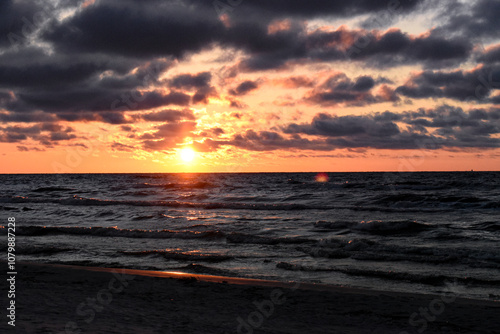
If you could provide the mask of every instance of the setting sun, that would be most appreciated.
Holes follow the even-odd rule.
[[[180,151],[180,157],[182,161],[188,163],[188,162],[192,162],[195,157],[195,152],[193,149],[189,148],[185,148]]]

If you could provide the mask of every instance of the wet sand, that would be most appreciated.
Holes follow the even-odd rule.
[[[448,293],[441,295],[427,295],[405,294],[310,284],[300,284],[226,277],[135,270],[18,263],[16,287],[16,329],[6,324],[9,319],[5,316],[6,298],[2,297],[3,319],[0,325],[0,332],[15,333],[283,333],[500,333],[500,302],[473,300],[460,298],[460,291],[451,286]],[[7,284],[1,284],[1,296],[7,296]],[[2,281],[6,282],[5,271],[1,275]]]

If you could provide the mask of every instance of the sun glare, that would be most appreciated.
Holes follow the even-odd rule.
[[[195,152],[193,149],[189,148],[183,148],[180,152],[180,157],[182,161],[187,163],[192,162],[195,157]]]
[[[324,183],[329,181],[329,177],[328,174],[324,173],[318,173],[315,177],[316,182]]]

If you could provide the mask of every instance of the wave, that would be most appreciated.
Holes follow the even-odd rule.
[[[360,231],[365,231],[371,233],[381,234],[404,233],[418,232],[432,228],[432,226],[415,222],[417,221],[386,221],[374,220],[372,221],[363,221],[354,225],[353,229]]]
[[[219,276],[236,277],[240,276],[238,272],[234,271],[226,270],[212,267],[198,264],[191,264],[186,266],[178,268],[179,269],[190,273],[201,274]]]
[[[169,183],[161,185],[163,188],[168,189],[176,188],[177,189],[207,189],[216,187],[218,186],[212,183],[203,181],[198,181],[200,182],[190,183]]]
[[[371,221],[352,222],[348,221],[337,221],[333,222],[325,221],[318,221],[314,223],[314,227],[328,231],[333,230],[348,229],[352,231],[362,232],[374,234],[381,234],[385,235],[392,234],[398,234],[419,232],[433,228],[434,226],[416,222],[416,221],[407,220],[401,221],[391,221],[373,220]]]
[[[186,261],[219,262],[226,261],[234,258],[231,256],[215,254],[208,254],[188,252],[184,252],[164,250],[150,250],[148,251],[120,251],[121,254],[133,256],[141,256],[158,255],[170,260]]]
[[[409,262],[422,263],[434,265],[441,264],[459,263],[474,268],[483,268],[500,269],[500,256],[495,249],[479,249],[462,247],[458,248],[454,247],[428,247],[389,243],[384,243],[362,238],[355,238],[351,239],[334,237],[329,239],[323,239],[315,244],[297,246],[296,250],[317,258],[341,259],[348,258],[359,261],[398,262]]]
[[[483,222],[481,223],[477,223],[475,224],[471,227],[468,229],[479,230],[483,230],[493,232],[500,231],[500,223],[496,222]]]
[[[480,207],[486,205],[491,205],[491,202],[486,198],[471,196],[462,196],[428,193],[401,193],[397,194],[392,194],[379,197],[373,201],[379,205],[404,205],[409,206],[417,204],[425,205],[427,207],[433,207],[441,205],[454,206],[476,206]]]
[[[66,247],[44,246],[28,246],[30,247],[17,246],[15,250],[16,250],[16,255],[49,255],[66,252],[75,250],[74,248]],[[3,249],[6,250],[6,248]]]
[[[332,206],[322,206],[287,203],[280,204],[272,203],[234,203],[212,202],[205,203],[173,201],[160,201],[118,200],[107,200],[92,198],[87,198],[74,195],[73,197],[60,199],[44,198],[37,198],[22,196],[8,196],[0,197],[0,203],[49,203],[72,206],[111,206],[116,205],[139,206],[156,206],[176,208],[186,208],[215,209],[253,210],[330,210],[336,208]]]
[[[217,185],[209,182],[203,181],[191,183],[137,183],[133,185],[136,188],[153,188],[174,189],[208,189],[217,187]]]
[[[422,274],[392,271],[372,270],[353,268],[325,267],[313,266],[307,266],[285,262],[280,262],[276,264],[276,268],[292,271],[307,271],[314,272],[323,271],[338,272],[349,275],[356,276],[361,276],[379,278],[389,280],[407,281],[429,285],[444,285],[448,282],[455,282],[465,284],[495,285],[494,286],[500,285],[500,280],[475,278],[476,277],[459,277],[431,274]]]
[[[234,232],[226,236],[228,242],[232,243],[253,244],[263,244],[267,245],[286,244],[297,244],[312,243],[317,241],[311,239],[300,237],[279,237],[275,238],[271,237],[266,237],[246,234]]]
[[[69,188],[56,186],[52,186],[50,187],[41,187],[34,190],[32,191],[35,192],[46,192],[63,191],[75,191],[76,189]]]
[[[0,210],[11,211],[16,211],[19,209],[15,207],[1,206],[0,206]]]
[[[201,231],[184,231],[162,230],[123,229],[115,227],[67,227],[45,226],[18,226],[16,229],[16,235],[23,236],[65,235],[86,235],[106,237],[140,238],[163,239],[173,238],[186,239],[226,239],[228,243],[243,244],[263,244],[267,245],[288,244],[294,244],[315,243],[315,240],[301,237],[266,237],[254,235],[233,232],[229,234],[217,230]],[[8,229],[4,226],[0,226],[0,231],[6,234]]]
[[[114,227],[65,227],[43,226],[16,226],[16,235],[23,236],[63,235],[86,235],[108,237],[141,238],[163,239],[168,238],[193,239],[214,239],[226,237],[224,233],[220,231],[205,231],[201,232],[193,231],[152,230],[130,229],[121,229]],[[7,233],[7,228],[3,225],[0,229],[3,233]]]

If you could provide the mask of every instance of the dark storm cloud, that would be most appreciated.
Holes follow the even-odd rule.
[[[7,107],[12,110],[21,111],[28,109],[42,109],[48,112],[59,113],[90,111],[129,111],[142,110],[169,105],[188,106],[192,97],[183,93],[177,92],[172,92],[164,94],[155,91],[149,92],[132,91],[132,92],[107,91],[95,88],[84,89],[74,88],[74,89],[61,92],[52,91],[50,92],[31,92],[19,93],[17,96],[18,100],[7,104]]]
[[[44,38],[55,43],[59,51],[94,52],[100,52],[138,57],[148,57],[166,55],[182,56],[184,53],[198,51],[212,43],[220,35],[224,34],[224,26],[213,12],[213,8],[198,6],[193,7],[185,5],[181,2],[167,1],[127,1],[110,0],[106,1],[98,1],[93,5],[82,10],[69,20],[58,22],[54,21],[51,26],[44,34]]]
[[[373,94],[372,89],[380,82],[386,82],[385,79],[376,80],[369,76],[360,76],[353,81],[341,72],[330,77],[323,83],[306,94],[306,101],[324,106],[333,105],[344,103],[348,105],[362,105],[383,102],[397,102],[399,99],[391,90],[388,86],[384,85],[379,95]]]
[[[19,133],[14,133],[10,132],[4,133],[6,132],[0,132],[0,142],[10,143],[14,143],[21,142],[27,139],[28,138],[25,134]]]
[[[50,140],[53,141],[61,141],[73,139],[78,137],[77,136],[73,134],[69,134],[65,132],[52,132],[50,135]]]
[[[12,95],[7,91],[0,91],[0,103],[2,103],[6,101],[8,101],[12,99]]]
[[[499,64],[500,62],[500,45],[495,45],[487,50],[482,54],[478,57],[478,61],[487,64]]]
[[[331,58],[332,51],[340,58],[345,56],[345,51],[339,50],[329,50],[324,54],[318,50],[307,50],[307,45],[313,44],[314,37],[307,38],[303,24],[297,21],[310,16],[350,16],[379,10],[399,4],[402,9],[411,11],[420,1],[407,1],[356,1],[352,2],[336,1],[317,1],[313,3],[300,1],[245,3],[241,10],[230,13],[233,17],[230,27],[225,27],[214,12],[214,8],[201,1],[191,1],[191,6],[169,1],[160,2],[156,1],[145,2],[123,1],[99,1],[94,5],[80,11],[72,18],[61,23],[53,23],[52,27],[45,32],[45,38],[52,42],[61,50],[114,53],[139,57],[168,56],[180,57],[187,52],[194,52],[210,46],[213,43],[241,49],[251,55],[241,63],[241,69],[249,71],[279,68],[289,60],[298,59],[306,59],[318,53],[324,58]],[[406,54],[401,57],[414,55],[415,60],[436,59],[446,59],[465,55],[468,46],[436,38],[428,38],[409,43],[408,47],[413,47],[415,52]],[[292,18],[289,28],[269,34],[268,27],[272,20],[285,17]],[[365,54],[373,53],[385,43],[391,42],[383,40],[382,45],[374,47],[372,51],[364,50]],[[115,22],[110,26],[109,21]]]
[[[88,63],[73,63],[62,65],[54,63],[52,64],[31,64],[17,67],[13,67],[0,65],[0,87],[12,88],[19,87],[33,87],[62,86],[69,85],[85,81],[92,76],[108,68],[103,65]]]
[[[457,38],[450,38],[432,33],[428,36],[414,37],[397,29],[392,29],[384,33],[361,30],[347,30],[342,27],[333,32],[317,31],[310,34],[307,39],[310,57],[322,60],[343,60],[347,59],[367,62],[373,66],[380,67],[388,67],[398,65],[420,63],[430,67],[447,66],[465,61],[473,49],[472,43],[465,39]],[[353,42],[346,45],[346,40]]]
[[[50,16],[50,9],[45,10],[39,5],[42,3],[28,0],[20,0],[16,1],[12,0],[2,0],[0,3],[0,47],[21,44],[25,43],[30,35],[38,28],[37,24]],[[50,8],[50,3],[45,5]]]
[[[500,29],[500,2],[488,0],[478,0],[473,2],[462,3],[452,2],[451,9],[454,15],[450,15],[450,10],[443,14],[443,19],[449,21],[441,28],[446,32],[456,33],[459,32],[466,38],[477,38],[479,37],[494,38],[498,37],[498,32]]]
[[[400,133],[398,126],[392,122],[382,122],[366,116],[351,116],[333,117],[327,114],[318,114],[310,124],[290,124],[284,129],[284,133],[292,134],[301,133],[311,135],[317,135],[329,137],[338,137],[349,136],[366,135],[372,137],[384,137],[396,135]]]
[[[7,143],[21,142],[25,140],[30,139],[37,141],[44,145],[49,142],[67,141],[78,137],[73,132],[75,131],[70,127],[63,128],[65,127],[56,123],[40,123],[30,126],[9,126],[0,128],[0,142],[9,142]]]
[[[357,78],[355,84],[350,88],[354,91],[363,92],[365,92],[369,90],[375,86],[375,80],[372,78],[368,76],[360,76],[362,77]]]
[[[467,60],[473,49],[473,44],[466,39],[433,33],[427,36],[413,37],[395,28],[384,33],[362,30],[349,30],[344,27],[339,28],[335,31],[329,31],[319,30],[307,33],[302,25],[297,24],[290,29],[273,34],[268,34],[267,27],[258,25],[246,25],[239,24],[229,30],[228,34],[233,37],[230,45],[245,49],[249,56],[241,62],[239,67],[240,71],[258,71],[285,68],[288,62],[347,61],[361,61],[370,66],[378,68],[384,68],[410,64],[422,64],[426,67],[446,67],[456,65]],[[242,31],[252,31],[245,35]]]
[[[192,88],[204,88],[209,87],[212,76],[210,72],[203,72],[194,75],[190,74],[185,74],[179,75],[173,78],[170,82],[170,87],[191,89]]]
[[[160,68],[166,69],[170,63],[166,61],[152,61],[150,65],[142,65],[139,61],[127,59],[123,57],[112,57],[101,54],[94,55],[86,54],[50,54],[42,48],[33,46],[22,48],[11,48],[0,54],[0,87],[14,88],[18,91],[23,89],[52,90],[60,91],[71,85],[100,86],[104,89],[114,89],[125,88],[121,81],[130,81],[125,87],[136,87],[141,84],[146,76],[145,68],[149,74],[156,70],[157,75],[161,74]],[[129,73],[136,67],[139,68],[133,74]],[[114,78],[112,82],[107,81]]]
[[[252,151],[270,151],[282,149],[299,149],[322,150],[331,150],[333,147],[319,140],[311,140],[303,138],[297,135],[291,138],[285,138],[282,134],[272,131],[263,131],[257,132],[253,130],[247,130],[245,133],[235,135],[230,141],[221,141],[216,143],[219,145],[228,145]]]
[[[10,93],[0,92],[0,107],[13,112],[23,113],[42,110],[51,113],[65,113],[61,119],[72,120],[96,120],[95,116],[67,115],[71,113],[79,113],[87,111],[121,111],[136,110],[165,105],[188,105],[191,97],[180,92],[162,93],[137,91],[159,83],[157,78],[173,64],[169,59],[153,60],[145,64],[120,57],[110,57],[103,55],[48,55],[39,48],[31,47],[17,50],[10,50],[0,56],[0,86],[14,90]],[[114,124],[124,123],[124,116],[112,114],[99,118]],[[26,116],[16,116],[24,120]]]
[[[486,103],[500,103],[500,95],[496,94],[500,86],[499,47],[493,47],[478,56],[476,37],[495,38],[499,25],[499,3],[485,0],[449,7],[453,14],[429,32],[415,36],[395,28],[384,31],[341,27],[334,30],[330,27],[311,31],[306,23],[319,18],[334,19],[372,18],[389,9],[406,16],[420,10],[424,1],[410,0],[375,1],[371,0],[311,0],[244,1],[220,18],[211,1],[193,0],[98,0],[89,6],[81,7],[82,1],[59,1],[55,11],[42,10],[40,5],[51,7],[52,2],[3,0],[0,6],[0,122],[37,122],[34,127],[1,129],[0,141],[18,142],[29,138],[47,144],[74,138],[73,130],[42,127],[41,122],[71,121],[98,122],[120,125],[143,121],[164,123],[155,127],[154,132],[138,135],[146,150],[163,150],[173,148],[196,130],[195,118],[191,110],[172,110],[164,108],[188,108],[191,104],[208,103],[210,97],[218,97],[211,72],[192,73],[164,76],[169,69],[192,54],[218,46],[242,55],[241,62],[233,66],[235,86],[219,88],[229,92],[230,108],[246,108],[245,102],[235,99],[259,88],[260,82],[236,80],[240,72],[265,71],[292,68],[297,64],[349,62],[378,69],[409,65],[440,69],[412,75],[408,82],[395,89],[389,80],[366,75],[355,78],[335,74],[316,87],[313,79],[292,77],[280,84],[290,88],[309,87],[304,101],[323,106],[360,106],[383,102],[398,102],[402,98],[448,98],[463,101],[473,98]],[[467,113],[459,110],[437,109],[397,114],[389,112],[359,116],[336,116],[320,113],[309,123],[289,124],[281,131],[247,131],[226,141],[205,140],[195,143],[200,150],[211,151],[222,145],[232,145],[251,150],[298,149],[327,150],[339,148],[420,148],[423,141],[432,143],[432,148],[453,147],[495,147],[498,143],[498,125],[497,110],[479,109]],[[472,58],[484,65],[468,71],[455,68]],[[76,8],[75,14],[62,20],[57,15],[64,6]],[[13,48],[8,38],[13,33],[22,38],[19,47]],[[27,43],[34,29],[41,29],[39,39],[33,43]],[[138,114],[131,113],[154,108],[165,110]],[[38,25],[33,19],[38,11],[44,16]],[[121,126],[124,131],[133,132],[133,127]],[[439,5],[427,2],[431,10]],[[223,132],[214,130],[213,135],[220,136]]]
[[[42,122],[52,122],[57,120],[57,117],[51,114],[40,112],[16,113],[9,112],[11,113],[0,113],[0,121],[5,122],[17,122],[21,123]]]
[[[468,101],[475,100],[485,102],[491,102],[487,99],[493,91],[500,89],[500,67],[481,67],[470,71],[456,70],[451,72],[433,71],[425,71],[411,77],[409,81],[404,85],[397,88],[396,92],[402,95],[412,98],[448,98],[460,101]]]
[[[495,137],[500,133],[500,109],[474,109],[467,113],[460,108],[445,105],[434,109],[410,111],[399,114],[389,112],[377,113],[361,116],[338,116],[326,114],[317,114],[310,123],[290,124],[282,128],[282,133],[266,131],[258,132],[251,130],[235,135],[230,141],[218,141],[217,145],[228,145],[255,151],[269,151],[281,149],[321,150],[325,151],[344,148],[413,149],[483,148],[500,148],[500,139]],[[314,136],[313,139],[301,137],[301,135]]]
[[[171,88],[190,90],[196,90],[192,98],[192,103],[208,103],[208,97],[218,97],[217,90],[211,85],[212,75],[210,72],[203,72],[195,75],[189,74],[185,74],[179,75],[168,81]]]
[[[301,59],[307,57],[307,53],[305,35],[306,35],[304,23],[296,22],[291,23],[289,29],[284,30],[280,30],[274,33],[269,33],[268,29],[268,25],[259,21],[252,22],[237,22],[227,30],[220,44],[239,48],[243,50],[249,55],[238,67],[242,71],[254,71],[275,69],[284,66],[287,61],[297,59]]]
[[[169,83],[173,89],[193,90],[191,97],[181,92],[160,93],[153,91],[139,93],[138,89],[157,83],[158,77],[172,65],[171,60],[155,61],[156,56],[177,57],[218,44],[243,50],[247,55],[240,65],[240,70],[249,71],[274,69],[282,67],[289,61],[329,60],[333,58],[344,59],[348,50],[340,50],[338,44],[346,34],[358,39],[370,33],[363,31],[316,32],[308,34],[303,23],[297,20],[314,15],[351,16],[380,10],[388,6],[387,2],[357,1],[353,2],[329,1],[317,1],[312,4],[298,1],[282,3],[254,2],[244,4],[245,8],[231,13],[233,21],[227,28],[215,13],[213,6],[201,1],[184,2],[170,1],[153,1],[111,0],[96,2],[92,5],[77,10],[75,15],[63,21],[54,20],[45,28],[41,38],[53,44],[57,52],[51,55],[39,48],[31,46],[18,50],[9,50],[0,57],[0,87],[15,88],[16,100],[0,102],[0,107],[16,112],[41,110],[49,112],[122,111],[137,110],[172,105],[186,106],[190,103],[207,103],[209,97],[217,97],[217,90],[210,85],[211,73],[185,74],[172,78]],[[393,31],[381,36],[371,36],[376,40],[358,54],[353,54],[355,59],[384,56],[405,58],[421,60],[432,59],[445,59],[466,52],[466,46],[459,53],[452,42],[432,37],[412,39],[399,31]],[[324,92],[320,100],[337,99],[348,101],[356,98],[349,92]],[[285,29],[269,32],[267,27],[273,20],[282,17],[292,18]],[[2,13],[13,13],[11,9],[26,2],[4,2]],[[251,83],[244,83],[232,92],[241,96],[253,87]],[[126,121],[124,117],[108,114],[114,117],[102,117],[115,125]],[[417,1],[404,1],[396,4],[409,11],[416,6]],[[234,102],[233,107],[242,107],[242,102]],[[368,93],[364,103],[370,103],[371,98]],[[146,59],[151,65],[140,65]],[[355,87],[352,92],[362,92]],[[272,8],[282,8],[278,12]],[[385,62],[379,59],[375,63]]]
[[[302,18],[325,17],[347,17],[376,12],[393,8],[398,8],[404,12],[412,11],[420,4],[425,1],[411,0],[400,0],[384,1],[362,0],[345,1],[339,0],[314,0],[310,1],[294,0],[277,0],[273,1],[259,0],[252,0],[244,3],[245,9],[249,10],[257,15],[261,15],[273,17],[293,17]]]
[[[103,113],[97,114],[98,120],[105,123],[118,125],[120,124],[124,124],[131,123],[125,117],[122,113],[114,112],[105,112]]]
[[[192,103],[195,104],[201,103],[206,104],[210,103],[209,102],[209,98],[212,97],[218,97],[217,90],[213,87],[208,87],[206,88],[200,89],[196,91],[194,95],[192,97]]]
[[[142,87],[146,88],[151,85],[155,84],[159,84],[159,77],[165,72],[173,66],[173,62],[169,59],[156,60],[150,61],[143,65],[135,61],[124,62],[127,67],[123,66],[122,74],[112,67],[117,63],[114,56],[113,60],[109,58],[111,65],[107,65],[107,72],[112,71],[112,74],[106,76],[100,80],[96,80],[95,84],[104,89],[125,90],[125,89],[132,90],[138,87]],[[140,64],[136,71],[134,67],[139,64]],[[129,70],[134,69],[132,72]]]

